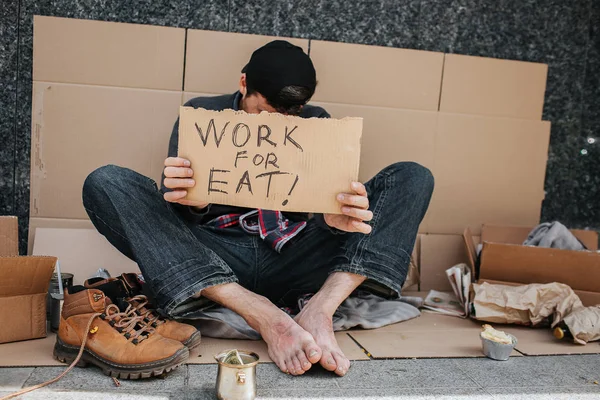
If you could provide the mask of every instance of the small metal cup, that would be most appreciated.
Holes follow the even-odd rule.
[[[489,358],[500,361],[505,361],[509,359],[512,352],[517,343],[517,338],[509,334],[512,340],[513,344],[504,344],[493,341],[484,337],[480,335],[482,343],[483,351],[484,355]]]
[[[221,400],[254,400],[256,397],[256,366],[259,361],[259,356],[255,353],[241,350],[237,350],[243,364],[226,363],[225,358],[232,350],[227,350],[215,356],[215,358],[218,363],[218,372],[216,384],[217,397]]]

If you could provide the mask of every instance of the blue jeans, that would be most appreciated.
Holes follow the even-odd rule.
[[[320,226],[311,218],[304,230],[278,253],[256,236],[249,235],[239,227],[222,229],[196,224],[182,217],[170,203],[166,202],[153,180],[126,168],[110,165],[97,169],[88,176],[83,186],[83,204],[96,229],[125,255],[137,262],[160,310],[167,314],[176,314],[176,308],[201,290],[219,284],[235,282],[279,305],[293,305],[298,295],[317,292],[331,272],[349,272],[367,277],[363,287],[385,297],[395,297],[399,295],[406,276],[419,225],[427,210],[434,186],[433,178],[429,170],[415,163],[405,162],[394,164],[386,168],[365,184],[373,214],[372,231],[368,236],[360,233],[338,233]]]

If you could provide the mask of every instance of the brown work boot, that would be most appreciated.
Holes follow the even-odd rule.
[[[200,345],[201,341],[201,334],[195,327],[162,317],[149,303],[148,297],[143,293],[142,286],[135,273],[128,273],[116,278],[101,279],[97,278],[93,278],[85,282],[84,286],[88,288],[95,288],[103,291],[113,302],[118,304],[124,300],[135,307],[139,315],[143,316],[145,322],[154,328],[161,336],[178,341],[191,350]]]
[[[157,376],[175,369],[189,358],[189,350],[179,342],[163,337],[147,324],[142,322],[143,318],[137,314],[135,307],[130,305],[125,309],[119,309],[102,291],[95,289],[87,289],[82,286],[74,286],[65,295],[57,339],[54,350],[54,355],[59,361],[69,363],[76,359],[84,338],[87,338],[82,357],[77,366],[84,366],[88,363],[94,364],[102,369],[105,374],[122,379],[136,379]]]

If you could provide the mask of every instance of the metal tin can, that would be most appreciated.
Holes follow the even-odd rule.
[[[215,356],[215,358],[218,363],[218,372],[216,384],[216,390],[218,399],[225,400],[255,400],[257,391],[256,372],[256,367],[259,361],[259,357],[256,353],[234,349],[225,351]],[[230,357],[232,353],[235,353],[238,362],[230,362]]]

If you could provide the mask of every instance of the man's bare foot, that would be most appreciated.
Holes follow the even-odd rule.
[[[250,291],[235,283],[228,283],[221,285],[213,286],[203,290],[202,295],[232,310],[242,316],[250,326],[259,332],[267,344],[269,355],[282,371],[295,375],[301,375],[322,358],[322,352],[311,335],[302,328],[288,315],[265,298]]]
[[[295,375],[301,375],[310,369],[312,365],[318,362],[322,357],[322,352],[312,336],[287,315],[281,311],[282,315],[273,317],[268,324],[259,328],[261,334],[268,346],[268,352],[270,357],[283,372]]]
[[[295,318],[296,322],[309,333],[312,335],[322,352],[320,363],[326,370],[333,371],[340,376],[344,376],[347,372],[350,366],[350,362],[342,352],[335,338],[332,323],[332,317],[317,308],[313,309],[308,304]]]

